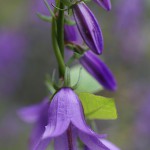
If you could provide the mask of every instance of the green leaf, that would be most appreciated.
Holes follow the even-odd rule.
[[[87,118],[90,119],[116,119],[117,117],[117,113],[114,100],[113,98],[108,98],[100,96],[98,96],[88,93],[81,93],[80,92],[79,97],[82,103],[84,110],[84,112]]]
[[[87,72],[84,68],[82,68],[80,76],[79,85],[75,91],[78,93],[83,92],[95,93],[102,90],[102,86]],[[81,66],[82,65],[77,65],[73,67],[72,67],[70,71],[71,79],[71,84],[72,86],[76,84],[78,82],[79,74]]]

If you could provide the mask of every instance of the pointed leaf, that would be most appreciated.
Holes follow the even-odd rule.
[[[98,96],[88,93],[81,93],[80,92],[79,97],[82,103],[84,110],[84,112],[87,118],[90,119],[115,119],[117,118],[117,114],[114,100],[113,98],[108,98],[100,96]]]

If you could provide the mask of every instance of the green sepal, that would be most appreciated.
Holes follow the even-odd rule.
[[[65,24],[70,25],[71,25],[71,26],[76,24],[75,21],[71,20],[70,19],[69,17],[65,16],[65,21],[64,19],[65,23]]]
[[[44,14],[38,13],[37,12],[37,16],[42,20],[46,22],[52,22],[52,17],[43,15]]]

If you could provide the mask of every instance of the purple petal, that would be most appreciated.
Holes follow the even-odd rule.
[[[73,7],[73,12],[75,20],[77,24],[77,26],[82,37],[85,42],[92,51],[97,54],[101,54],[103,49],[103,40],[102,33],[98,24],[98,22],[91,11],[90,10],[86,5],[84,2],[81,2],[77,4]]]
[[[58,136],[64,133],[67,129],[69,125],[71,120],[70,118],[74,115],[70,109],[68,108],[73,102],[70,100],[73,92],[69,92],[72,91],[70,88],[63,88],[57,92],[54,96],[51,102],[49,110],[49,122],[44,133],[43,138],[52,137]]]
[[[109,0],[94,0],[95,2],[106,10],[108,11],[111,10],[111,1]]]
[[[109,141],[104,139],[101,139],[100,141],[111,150],[121,150],[119,148]]]
[[[50,105],[49,112],[49,122],[44,133],[43,138],[51,137],[55,137],[60,135],[64,133],[67,129],[70,123],[71,123],[76,127],[82,131],[88,133],[90,132],[90,130],[88,126],[86,125],[83,112],[82,106],[80,102],[78,97],[71,88],[63,88],[57,92],[54,96],[52,101]]]
[[[100,139],[101,142],[111,150],[121,150],[119,148],[107,140],[102,139],[101,141]],[[84,148],[84,150],[91,150],[93,149],[89,149],[86,145]]]
[[[20,118],[24,121],[28,123],[34,123],[38,121],[41,111],[47,109],[45,108],[49,105],[48,102],[48,98],[45,98],[45,100],[38,104],[33,105],[26,107],[21,108],[18,112],[17,112]]]
[[[77,131],[71,129],[69,132],[71,132],[69,136],[69,140],[68,138],[67,134],[68,136],[68,131],[66,132],[62,135],[54,139],[54,145],[55,149],[54,147],[55,150],[60,150],[61,147],[61,150],[69,150],[69,148],[72,150],[77,150],[76,139],[77,137],[75,132]],[[68,143],[68,139],[70,142],[71,143]]]
[[[42,135],[43,135],[45,128],[46,124],[47,126],[48,120],[48,112],[49,102],[48,98],[46,98],[40,103],[35,105],[29,106],[31,107],[26,107],[18,111],[18,114],[22,119],[23,120],[30,123],[34,123],[34,126],[31,133],[29,141],[29,149],[32,150],[34,149],[37,144],[40,140]]]
[[[87,71],[102,85],[107,89],[110,90],[116,90],[117,88],[116,82],[115,79],[112,74],[108,67],[104,64],[105,63],[101,61],[98,56],[97,56],[93,53],[91,51],[87,51],[80,59],[80,62]]]
[[[64,28],[64,38],[65,42],[76,42],[78,39],[76,30],[76,26],[65,25]]]
[[[47,138],[42,140],[35,146],[36,147],[31,150],[46,150],[46,149],[48,146],[51,140],[50,138]]]
[[[38,142],[39,144],[41,137],[43,134],[45,130],[45,126],[37,123],[33,128],[33,129],[31,133],[31,135],[29,141],[29,149],[32,150],[34,149]]]
[[[99,139],[97,139],[99,138],[94,135],[90,135],[80,131],[79,130],[78,134],[83,143],[90,149],[93,150],[111,150],[104,145]]]

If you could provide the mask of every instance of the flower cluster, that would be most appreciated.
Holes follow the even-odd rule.
[[[89,49],[85,51],[80,49],[80,53],[82,53],[81,57],[80,57],[79,61],[84,68],[100,83],[103,87],[109,90],[116,90],[116,88],[117,88],[115,79],[112,74],[108,67],[103,63],[97,55],[102,54],[103,49],[104,45],[103,39],[102,32],[98,23],[94,15],[84,2],[81,2],[73,6],[73,13],[75,21],[80,35],[76,33],[75,28],[77,27],[73,26],[65,26],[65,39],[67,43],[74,43],[75,46],[80,37],[79,36],[81,35],[82,38],[84,42],[85,42]],[[95,0],[96,2],[107,10],[110,10],[111,6],[110,1],[108,0],[102,0],[104,1],[99,0]]]
[[[54,50],[58,63],[59,78],[59,82],[56,83],[54,79],[52,80],[50,85],[52,90],[51,91],[52,95],[50,103],[47,98],[41,103],[37,105],[32,106],[21,109],[18,113],[19,115],[24,121],[35,124],[30,139],[29,150],[45,150],[53,139],[54,143],[54,150],[76,150],[80,147],[86,150],[120,150],[111,143],[105,139],[107,135],[100,135],[96,133],[87,125],[84,114],[84,109],[80,100],[76,93],[74,91],[75,86],[71,87],[69,78],[70,74],[67,70],[69,66],[66,67],[64,59],[64,47],[68,49],[72,50],[73,53],[78,55],[79,61],[84,68],[105,88],[109,90],[116,90],[116,82],[111,72],[105,64],[99,59],[99,55],[102,54],[103,48],[104,46],[102,32],[99,25],[97,20],[92,12],[83,1],[76,1],[70,5],[71,2],[67,0],[62,0],[62,2],[57,2],[55,8],[53,12],[47,2],[45,2],[52,15],[52,41]],[[105,9],[110,11],[111,7],[110,0],[93,0]],[[70,18],[68,22],[69,15],[65,16],[65,6],[68,7],[68,13],[71,9],[76,25],[71,25]],[[46,19],[43,15],[42,18]]]

